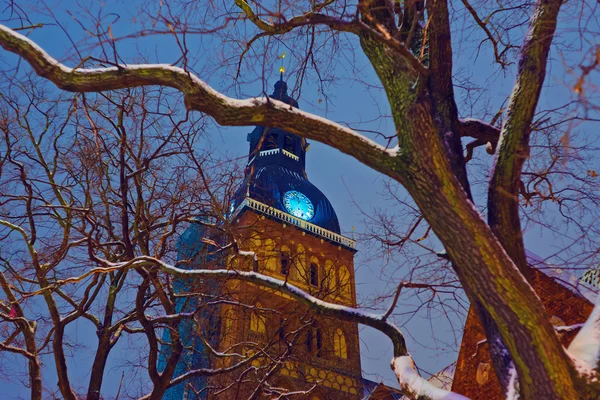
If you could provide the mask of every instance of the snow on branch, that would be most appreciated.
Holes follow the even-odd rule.
[[[211,278],[219,280],[233,279],[252,283],[281,292],[288,295],[300,303],[306,305],[318,314],[341,320],[354,322],[369,326],[380,331],[390,338],[393,344],[394,356],[392,367],[396,375],[402,390],[412,399],[449,400],[463,400],[468,398],[435,387],[418,375],[412,363],[412,359],[408,353],[403,335],[399,328],[387,320],[387,316],[383,314],[374,314],[355,308],[324,301],[284,281],[252,271],[244,271],[220,269],[212,270],[202,269],[188,270],[179,268],[152,257],[142,256],[123,263],[112,263],[106,260],[102,260],[111,270],[118,268],[153,268],[157,267],[162,271],[176,277],[189,279],[200,278]]]
[[[600,294],[596,300],[595,306],[592,312],[584,324],[571,343],[568,348],[568,352],[575,362],[576,367],[584,374],[590,374],[599,368],[600,358]]]
[[[421,377],[415,369],[413,359],[410,355],[395,357],[390,364],[405,394],[410,398],[422,400],[469,400],[465,396],[444,390],[436,387],[428,381]]]
[[[96,68],[70,68],[60,63],[29,38],[0,24],[0,44],[4,49],[17,55],[29,63],[37,74],[49,80],[61,89],[73,92],[99,92],[134,87],[156,85],[174,88],[182,92],[187,108],[205,113],[213,117],[222,126],[239,126],[266,125],[279,128],[326,144],[355,157],[364,163],[378,170],[389,169],[390,160],[399,160],[399,147],[387,148],[349,128],[324,118],[300,110],[282,102],[268,98],[254,98],[243,100],[230,98],[220,93],[189,71],[169,64],[118,64],[110,67]]]

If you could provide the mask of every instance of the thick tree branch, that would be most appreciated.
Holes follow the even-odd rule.
[[[391,52],[386,52],[378,43],[363,41],[362,45],[384,86],[391,106],[400,144],[409,158],[408,169],[400,176],[391,171],[385,173],[403,184],[411,195],[435,233],[444,245],[471,302],[484,310],[499,330],[499,334],[514,360],[519,375],[520,387],[524,398],[531,399],[546,398],[556,392],[566,398],[575,396],[572,366],[549,323],[540,300],[473,205],[448,161],[446,146],[437,128],[435,111],[427,97],[407,86],[404,71]]]
[[[380,171],[397,167],[400,163],[399,148],[388,149],[346,127],[292,107],[287,104],[267,98],[258,98],[243,100],[232,99],[218,92],[189,71],[166,64],[120,65],[113,67],[89,69],[72,69],[61,64],[33,42],[24,36],[0,25],[0,45],[7,50],[20,56],[31,65],[37,74],[50,80],[59,88],[74,92],[98,92],[139,86],[158,85],[174,88],[182,92],[188,109],[204,112],[212,116],[222,126],[274,125],[286,130],[332,146],[347,154],[351,155],[368,165]]]
[[[458,120],[458,130],[461,137],[471,137],[476,139],[466,145],[467,153],[465,157],[465,163],[471,160],[475,148],[481,146],[485,146],[487,154],[494,154],[496,149],[500,134],[500,129],[484,122],[476,119],[467,118]]]
[[[249,4],[244,0],[235,0],[237,6],[240,7],[249,20],[255,24],[260,30],[269,35],[279,35],[287,33],[298,27],[310,25],[324,25],[335,31],[342,32],[352,33],[359,36],[363,36],[367,35],[374,38],[400,54],[408,65],[424,77],[429,76],[429,71],[409,50],[405,45],[396,39],[391,31],[381,24],[376,24],[373,26],[358,20],[353,20],[347,21],[334,17],[316,12],[322,8],[297,16],[280,23],[270,23],[265,21],[256,15]]]
[[[458,119],[458,112],[454,96],[452,76],[453,71],[451,37],[448,5],[446,0],[428,0],[427,5],[430,17],[430,24],[428,37],[431,75],[429,79],[429,89],[433,102],[436,115],[435,120],[438,126],[438,132],[445,146],[452,169],[468,196],[472,200],[469,182],[465,163],[472,157],[472,150],[476,142],[467,145],[467,159],[463,157],[462,137],[464,124],[473,129],[473,123],[466,124]],[[512,363],[508,350],[503,342],[496,322],[480,301],[474,301],[472,305],[483,324],[486,334],[491,343],[490,350],[496,374],[504,389],[508,386],[508,372]],[[477,130],[483,130],[481,126]],[[485,125],[481,123],[477,125]]]
[[[547,60],[556,27],[561,0],[538,0],[530,25],[530,29],[523,44],[519,61],[517,80],[507,110],[506,118],[502,128],[496,162],[488,194],[488,223],[508,253],[523,273],[527,276],[528,270],[519,216],[518,191],[523,164],[529,156],[529,140],[532,123],[546,74]]]
[[[429,45],[430,63],[431,74],[428,79],[429,93],[433,101],[433,108],[437,114],[435,120],[438,126],[438,133],[442,138],[453,171],[467,194],[471,198],[471,192],[464,160],[461,136],[458,127],[458,112],[455,100],[452,77],[453,69],[450,26],[448,5],[446,0],[428,0],[427,7],[430,20],[427,39]]]
[[[452,76],[453,71],[451,37],[448,5],[446,0],[427,0],[427,8],[431,19],[429,26],[427,40],[429,47],[431,76],[429,77],[431,95],[439,101],[439,106],[445,113],[449,113],[457,114],[454,96]]]
[[[309,294],[285,281],[273,278],[256,272],[231,270],[189,270],[178,268],[152,257],[142,256],[126,263],[117,264],[104,261],[107,265],[118,267],[140,267],[149,265],[160,268],[163,272],[178,278],[212,278],[220,280],[233,279],[253,283],[288,295],[298,302],[307,306],[317,313],[321,315],[346,321],[357,322],[379,330],[390,338],[394,346],[394,356],[403,356],[407,354],[405,342],[402,333],[393,323],[387,322],[383,315],[378,315],[365,312],[355,308],[327,302]]]
[[[33,59],[28,61],[52,79],[70,90],[88,89],[97,91],[120,87],[140,85],[161,84],[183,90],[189,108],[207,112],[224,125],[272,125],[333,146],[404,184],[447,250],[470,300],[480,302],[499,328],[502,337],[515,361],[524,395],[528,399],[560,397],[576,398],[572,368],[548,320],[540,301],[468,198],[449,163],[444,145],[437,129],[430,99],[419,85],[420,75],[407,67],[402,57],[371,36],[361,36],[361,44],[383,84],[390,103],[399,142],[402,147],[402,157],[398,157],[398,149],[388,150],[339,125],[268,99],[236,101],[221,95],[184,70],[169,66],[121,66],[96,70],[66,70],[46,55],[41,62],[37,59],[46,54],[22,36],[3,28],[0,32],[0,44],[14,52]],[[396,338],[395,354],[407,355],[401,340]],[[224,279],[242,275],[235,271],[219,271]],[[276,281],[273,285],[284,291],[286,282]],[[251,275],[242,277],[250,281],[258,278]],[[403,386],[407,385],[403,377],[398,377]],[[382,326],[393,334],[392,326]],[[377,323],[377,317],[364,323]],[[157,264],[148,259],[144,265]],[[106,81],[114,86],[105,87]],[[335,313],[336,318],[344,317]]]
[[[296,27],[311,24],[321,24],[328,25],[337,30],[344,31],[352,31],[353,23],[344,21],[318,12],[333,2],[329,0],[317,6],[311,11],[279,23],[271,23],[264,20],[257,15],[247,1],[243,0],[235,0],[235,4],[241,9],[248,19],[264,32],[271,35],[276,35],[289,32]],[[284,16],[279,15],[280,19]]]
[[[251,271],[223,270],[212,270],[202,269],[190,270],[178,268],[153,257],[141,256],[127,262],[119,263],[114,263],[103,261],[107,266],[107,270],[135,268],[158,268],[162,271],[174,277],[189,279],[197,279],[236,280],[253,283],[267,289],[271,289],[285,294],[302,304],[306,305],[314,312],[320,315],[340,320],[358,323],[374,328],[388,336],[393,344],[394,358],[392,362],[392,368],[395,372],[401,388],[414,399],[451,399],[462,400],[467,398],[434,388],[413,369],[405,367],[412,364],[412,360],[407,351],[405,342],[402,332],[392,323],[387,321],[387,316],[369,313],[355,308],[327,302],[309,294],[285,281],[277,279]]]
[[[495,127],[472,120],[460,121],[461,136],[477,136],[476,141],[469,144],[467,158],[472,157],[472,148],[485,143],[488,153],[494,152],[500,139],[500,145],[493,176],[488,189],[488,223],[503,247],[525,277],[529,277],[529,268],[526,258],[519,215],[518,192],[522,167],[529,153],[529,136],[535,111],[546,73],[546,64],[556,25],[561,0],[539,0],[531,22],[529,33],[522,47],[517,80],[508,108],[507,118],[499,136]],[[501,344],[497,339],[497,327],[488,332],[491,317],[479,311],[479,317],[486,328],[495,369],[505,395],[510,391],[515,382],[514,366],[513,361],[505,352],[504,344],[510,345],[504,336]],[[524,387],[524,383],[532,377],[523,377],[524,371],[518,364],[520,360],[512,354],[518,370],[520,382],[526,393],[532,389]],[[465,1],[464,3],[477,20],[477,15]],[[494,40],[493,40],[496,59],[498,55]]]
[[[471,137],[478,140],[481,140],[484,144],[491,143],[492,149],[492,155],[495,151],[495,149],[500,136],[500,129],[494,126],[477,119],[466,118],[464,119],[460,119],[458,126],[461,137]]]

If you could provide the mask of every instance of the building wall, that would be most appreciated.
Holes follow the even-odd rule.
[[[306,306],[281,293],[246,282],[230,281],[223,284],[221,298],[230,301],[220,307],[220,340],[217,349],[222,352],[239,352],[258,356],[250,363],[229,374],[216,376],[209,380],[209,386],[230,388],[223,392],[213,392],[212,398],[247,398],[258,382],[266,377],[269,384],[293,390],[307,390],[306,399],[359,399],[362,388],[358,328],[357,324],[319,317]],[[354,252],[288,225],[246,210],[236,222],[236,228],[241,239],[240,249],[256,251],[258,262],[254,263],[252,257],[232,257],[229,267],[242,270],[254,270],[284,280],[324,300],[350,306],[356,306],[353,258]],[[231,367],[236,359],[219,357],[214,360],[215,367]],[[288,274],[282,274],[282,253],[289,255]],[[311,264],[317,266],[317,285],[311,283]],[[345,347],[343,352],[339,332],[343,333]]]
[[[463,339],[460,350],[452,390],[475,400],[486,400],[503,399],[501,388],[494,372],[488,345],[485,341],[485,334],[482,326],[472,308],[470,308],[464,330]],[[532,286],[540,298],[551,320],[555,326],[567,326],[585,322],[593,307],[590,302],[555,281],[539,270],[534,270]],[[567,346],[575,336],[578,330],[559,334],[562,345]]]

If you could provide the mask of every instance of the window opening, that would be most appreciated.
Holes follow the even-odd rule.
[[[314,263],[311,263],[310,268],[310,281],[311,285],[316,286],[318,286],[318,265]]]
[[[258,311],[253,311],[250,316],[250,329],[255,332],[260,333],[266,333],[266,325],[265,316],[260,314]],[[257,302],[256,307],[256,308],[260,309],[262,307],[259,302],[258,304]]]
[[[277,138],[277,134],[273,133],[268,133],[263,141],[262,150],[269,150],[278,148]]]
[[[321,357],[322,341],[322,334],[321,330],[317,328],[316,331],[316,353],[317,357]]]
[[[282,246],[280,254],[280,271],[282,275],[288,275],[290,271],[291,261],[290,253],[289,248],[286,247],[288,246]]]
[[[284,140],[284,150],[285,150],[295,155],[294,142],[293,137],[289,135],[285,135]]]
[[[338,328],[335,332],[334,335],[334,354],[338,357],[344,359],[348,358],[347,357],[347,346],[345,336],[342,330]]]
[[[312,353],[313,349],[313,334],[312,330],[309,329],[307,332],[306,341],[306,347],[308,352],[311,353]]]

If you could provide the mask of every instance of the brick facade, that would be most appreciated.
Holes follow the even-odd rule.
[[[259,380],[270,374],[269,383],[293,391],[302,390],[310,392],[303,397],[311,400],[361,399],[362,389],[358,328],[357,324],[318,317],[305,306],[299,304],[287,295],[246,282],[228,281],[221,287],[221,296],[250,307],[245,307],[234,304],[226,304],[220,307],[220,330],[218,350],[223,352],[231,349],[248,354],[256,354],[263,347],[268,356],[255,358],[251,364],[258,372],[247,372],[253,368],[242,368],[235,372],[209,379],[209,386],[230,388],[208,398],[247,398]],[[298,228],[247,210],[235,222],[240,236],[244,238],[242,248],[256,251],[258,262],[256,266],[251,259],[233,258],[231,267],[242,270],[256,269],[264,274],[285,280],[315,296],[334,303],[356,306],[356,298],[353,259],[354,251],[310,234]],[[230,366],[232,360],[220,358],[215,364],[220,367]],[[337,352],[334,336],[341,331],[344,339],[337,338]],[[340,353],[340,340],[345,341],[345,352]],[[316,267],[317,277],[311,274],[311,267]],[[293,346],[285,345],[295,337]]]
[[[464,330],[463,338],[459,354],[452,390],[475,400],[500,400],[504,398],[493,368],[488,345],[485,341],[485,334],[482,326],[472,308],[469,311]],[[593,305],[583,297],[573,292],[537,269],[533,271],[532,286],[540,298],[554,326],[567,326],[585,322],[593,309]],[[562,344],[566,347],[576,335],[577,330],[563,333],[558,333]]]

